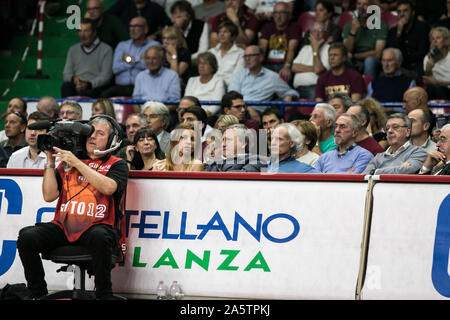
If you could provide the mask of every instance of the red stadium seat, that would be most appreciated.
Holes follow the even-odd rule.
[[[298,19],[298,24],[300,27],[302,31],[302,37],[303,37],[315,20],[315,11],[306,11],[301,14]]]
[[[396,26],[398,21],[398,16],[396,11],[387,11],[381,14],[381,19],[388,24],[388,28],[390,29]]]
[[[129,115],[134,113],[136,105],[134,104],[124,104],[116,103],[115,104],[114,99],[121,100],[131,100],[134,98],[130,97],[122,97],[116,96],[118,97],[113,97],[109,98],[113,103],[117,122],[121,124],[123,124],[126,120]]]
[[[434,114],[450,114],[450,107],[445,107],[441,108],[433,108],[432,110]],[[428,103],[441,103],[450,104],[450,100],[429,100]]]
[[[353,17],[350,11],[344,11],[339,17],[338,22],[339,28],[340,26],[343,30],[344,27],[347,23],[352,21]]]

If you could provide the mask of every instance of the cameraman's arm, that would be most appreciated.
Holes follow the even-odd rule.
[[[58,185],[55,170],[54,168],[44,168],[44,175],[43,179],[42,190],[43,196],[45,201],[51,202],[57,199],[59,195]],[[47,161],[47,165],[55,165],[55,160],[50,151],[46,151]]]
[[[54,147],[54,150],[58,153],[54,155],[58,160],[66,163],[70,166],[76,168],[85,179],[96,189],[101,193],[105,195],[112,195],[117,189],[117,183],[112,179],[107,177],[93,169],[88,166],[79,159],[70,151],[64,150]]]

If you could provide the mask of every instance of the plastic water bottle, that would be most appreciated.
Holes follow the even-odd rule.
[[[159,283],[156,290],[157,299],[160,300],[166,299],[167,291],[163,281],[159,281]]]
[[[182,299],[183,295],[181,289],[181,288],[177,281],[173,281],[172,285],[170,286],[170,290],[169,290],[171,298],[172,299],[178,300]]]

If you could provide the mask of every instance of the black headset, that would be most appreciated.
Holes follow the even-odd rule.
[[[123,132],[122,128],[118,122],[112,117],[108,115],[102,114],[92,116],[89,120],[90,124],[94,119],[98,118],[102,118],[107,120],[110,124],[113,130],[113,133],[109,135],[108,140],[106,147],[106,150],[102,151],[98,150],[94,150],[95,155],[96,154],[107,154],[116,150],[120,147],[122,142],[123,136]]]

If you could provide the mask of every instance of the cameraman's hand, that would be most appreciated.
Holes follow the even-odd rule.
[[[57,160],[55,161],[60,161],[64,162],[70,166],[73,167],[77,168],[77,166],[81,163],[82,163],[72,152],[67,150],[63,150],[57,147],[53,147],[55,153],[52,153],[52,156]]]

